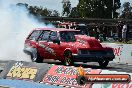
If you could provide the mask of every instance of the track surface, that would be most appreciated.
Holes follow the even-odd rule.
[[[74,66],[79,67],[77,66],[81,66],[85,68],[99,69],[105,70],[114,71],[123,72],[132,73],[132,64],[124,64],[120,63],[110,62],[108,66],[106,66],[108,67],[103,69],[101,68],[100,68],[97,62],[91,62],[85,63],[77,62],[77,64],[76,62]],[[60,62],[55,61],[57,62],[54,61],[47,61],[49,60],[45,61],[45,63],[53,64],[62,65],[62,63]]]
[[[109,63],[109,65],[107,66],[108,67],[103,69],[99,67],[98,63],[92,62],[85,63],[77,62],[79,63],[75,63],[75,67],[81,66],[85,68],[99,69],[113,71],[123,72],[132,73],[132,65],[118,63],[114,63],[114,62]],[[58,61],[50,60],[45,60],[44,63],[54,64],[58,65],[62,65],[62,63]],[[6,63],[9,61],[0,61],[0,70],[3,70],[6,65]]]

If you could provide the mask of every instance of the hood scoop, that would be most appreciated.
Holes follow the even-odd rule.
[[[88,44],[91,48],[102,48],[102,46],[98,40],[93,37],[88,36],[84,35],[76,35],[77,41],[84,44]]]

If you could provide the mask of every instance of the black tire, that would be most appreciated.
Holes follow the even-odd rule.
[[[39,55],[37,52],[38,51],[34,52],[33,52],[29,55],[31,55],[31,58],[32,62],[42,63],[43,61],[43,60]]]
[[[100,61],[98,62],[101,68],[106,68],[109,62],[110,61],[107,61],[103,60],[105,61]]]
[[[78,76],[77,78],[77,82],[79,85],[83,85],[86,84],[87,81],[85,77],[83,76]]]
[[[74,64],[73,60],[72,53],[71,51],[66,51],[64,54],[64,60],[62,62],[64,65],[69,66],[73,65]]]

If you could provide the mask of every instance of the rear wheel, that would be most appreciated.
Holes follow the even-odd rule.
[[[74,62],[73,61],[72,52],[70,51],[66,51],[64,54],[64,60],[62,61],[64,65],[68,66],[73,65]]]
[[[31,54],[31,59],[33,62],[42,63],[43,61],[43,59],[38,55],[40,54],[38,54],[36,49],[35,48]]]
[[[110,61],[107,61],[103,60],[105,61],[100,61],[98,62],[100,66],[100,67],[105,68],[106,68],[109,62]]]

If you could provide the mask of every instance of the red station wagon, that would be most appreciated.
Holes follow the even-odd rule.
[[[57,28],[37,28],[32,31],[26,39],[25,42],[24,48],[24,52],[30,54],[31,56],[32,61],[39,62],[43,62],[44,58],[46,59],[50,59],[59,60],[65,65],[73,65],[75,61],[76,62],[98,62],[101,67],[105,67],[108,65],[109,61],[112,61],[115,57],[113,51],[113,49],[109,47],[103,47],[98,40],[93,37],[88,36],[86,35],[82,35],[80,31],[78,30],[71,29]]]

